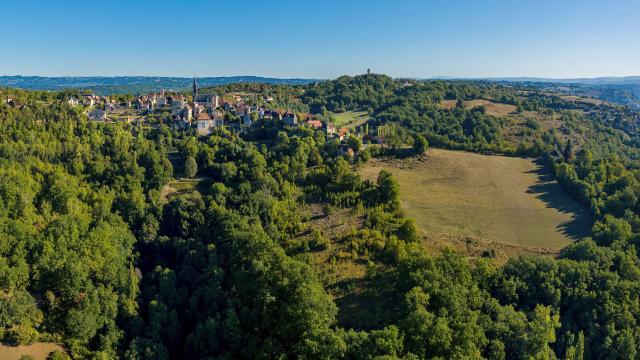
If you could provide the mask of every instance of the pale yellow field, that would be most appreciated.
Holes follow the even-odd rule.
[[[483,239],[520,246],[553,249],[563,248],[574,239],[587,235],[590,225],[588,211],[568,197],[558,184],[545,173],[542,166],[529,159],[482,155],[464,152],[430,149],[424,158],[386,161],[373,159],[359,171],[366,178],[375,179],[381,169],[391,170],[400,183],[402,205],[408,216],[415,218],[418,225],[424,232]]]
[[[45,360],[50,353],[57,350],[60,351],[65,351],[60,345],[53,343],[35,343],[30,345],[10,346],[0,344],[0,359],[5,360],[18,360],[23,355],[28,355],[37,360]]]
[[[465,101],[464,104],[466,109],[471,109],[478,106],[484,106],[487,114],[495,116],[504,116],[512,113],[516,111],[516,106],[508,104],[497,103],[482,99],[477,99],[473,100]],[[444,108],[451,109],[456,106],[456,100],[444,100],[440,103]]]
[[[600,105],[604,103],[602,100],[592,98],[584,97],[569,95],[564,95],[560,97],[565,100],[571,100],[569,101],[588,103],[586,104]]]

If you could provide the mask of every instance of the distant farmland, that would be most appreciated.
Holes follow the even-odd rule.
[[[408,216],[414,217],[420,229],[428,233],[488,240],[510,245],[558,250],[572,241],[589,233],[590,221],[587,210],[572,200],[545,171],[542,166],[529,159],[482,155],[464,152],[429,149],[426,159],[386,160],[373,159],[360,170],[365,178],[375,179],[381,169],[391,170],[400,183],[402,205]]]

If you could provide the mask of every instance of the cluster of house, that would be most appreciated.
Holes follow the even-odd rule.
[[[91,94],[86,94],[79,97],[79,99],[73,96],[69,98],[68,103],[72,106],[79,106],[80,104],[91,107],[99,103],[106,103],[110,101],[107,97],[99,96]]]
[[[91,94],[80,95],[79,99],[73,96],[72,96],[67,100],[68,104],[74,107],[81,105],[86,106],[91,108],[98,104],[104,104],[105,110],[99,109],[93,109],[87,114],[89,119],[97,121],[103,121],[107,119],[106,110],[111,102],[108,97],[99,96]]]
[[[9,106],[12,107],[20,109],[24,108],[26,105],[23,103],[19,101],[9,97],[8,97],[4,99],[3,98],[4,103]]]
[[[159,109],[165,110],[169,107],[175,128],[185,128],[195,127],[198,134],[203,136],[211,133],[214,128],[225,125],[225,113],[232,114],[240,118],[242,127],[250,127],[256,119],[279,120],[290,126],[299,125],[307,125],[317,130],[324,129],[328,135],[336,136],[342,140],[350,132],[345,128],[337,129],[333,123],[324,123],[312,114],[297,115],[293,112],[279,109],[269,109],[265,106],[252,105],[246,104],[240,96],[223,101],[220,96],[213,94],[199,94],[196,79],[194,78],[191,102],[182,94],[160,92],[142,95],[133,101],[122,104],[111,101],[108,97],[92,95],[83,95],[79,98],[71,97],[68,101],[71,106],[85,105],[89,107],[100,106],[90,110],[87,114],[90,120],[105,121],[109,119],[109,115],[122,113],[128,109],[136,108],[139,114],[147,114]],[[262,99],[267,104],[274,100],[265,94]]]

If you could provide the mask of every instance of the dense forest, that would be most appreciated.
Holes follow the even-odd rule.
[[[255,91],[279,97],[282,104],[297,102],[315,113],[365,110],[371,116],[364,135],[384,134],[385,144],[376,145],[351,137],[341,142],[319,130],[264,120],[241,134],[221,127],[205,138],[190,130],[174,130],[166,124],[151,127],[138,124],[90,122],[83,113],[64,102],[65,93],[0,89],[2,97],[20,100],[21,108],[0,101],[0,340],[9,345],[49,342],[63,343],[68,354],[56,353],[57,358],[122,359],[443,359],[460,358],[521,359],[640,359],[640,185],[638,119],[631,110],[613,105],[578,103],[525,88],[484,82],[400,81],[381,75],[369,74],[300,86],[270,85],[226,85],[210,92]],[[428,146],[541,158],[552,166],[559,181],[570,195],[590,208],[594,222],[591,236],[565,247],[558,257],[519,256],[498,267],[488,258],[470,260],[452,251],[431,255],[420,245],[417,226],[400,208],[398,183],[391,173],[382,171],[375,182],[363,180],[354,169],[374,156],[425,152]],[[339,308],[310,260],[310,255],[333,244],[309,227],[303,205],[322,205],[326,213],[342,208],[365,218],[364,225],[343,237],[351,250],[344,261],[367,262],[369,278],[382,279],[394,295],[386,314],[372,311],[370,323],[351,328],[338,322]],[[514,105],[516,114],[537,113],[553,119],[554,127],[534,118],[519,123],[510,117],[491,115],[484,106],[465,108],[465,101],[480,99]],[[170,179],[184,176],[204,178],[197,191],[162,199],[161,191]],[[343,151],[347,146],[357,154],[352,158]],[[442,107],[444,100],[453,101],[454,107]]]

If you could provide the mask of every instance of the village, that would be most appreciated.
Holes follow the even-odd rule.
[[[317,115],[297,113],[293,111],[274,108],[269,108],[274,99],[267,95],[261,95],[257,98],[245,97],[239,95],[221,96],[214,94],[200,94],[196,78],[194,77],[191,98],[175,91],[164,91],[136,96],[134,100],[123,102],[114,100],[110,97],[87,94],[78,97],[72,96],[66,101],[73,107],[83,106],[89,120],[103,122],[112,122],[123,121],[133,123],[148,121],[149,117],[169,116],[171,126],[177,129],[188,129],[193,128],[199,136],[209,135],[215,128],[224,126],[239,131],[243,131],[255,125],[259,120],[268,121],[278,121],[287,126],[306,126],[316,130],[323,130],[327,135],[342,140],[349,136],[350,130],[345,127],[337,128],[334,123],[320,120]],[[361,137],[359,131],[355,136]]]

